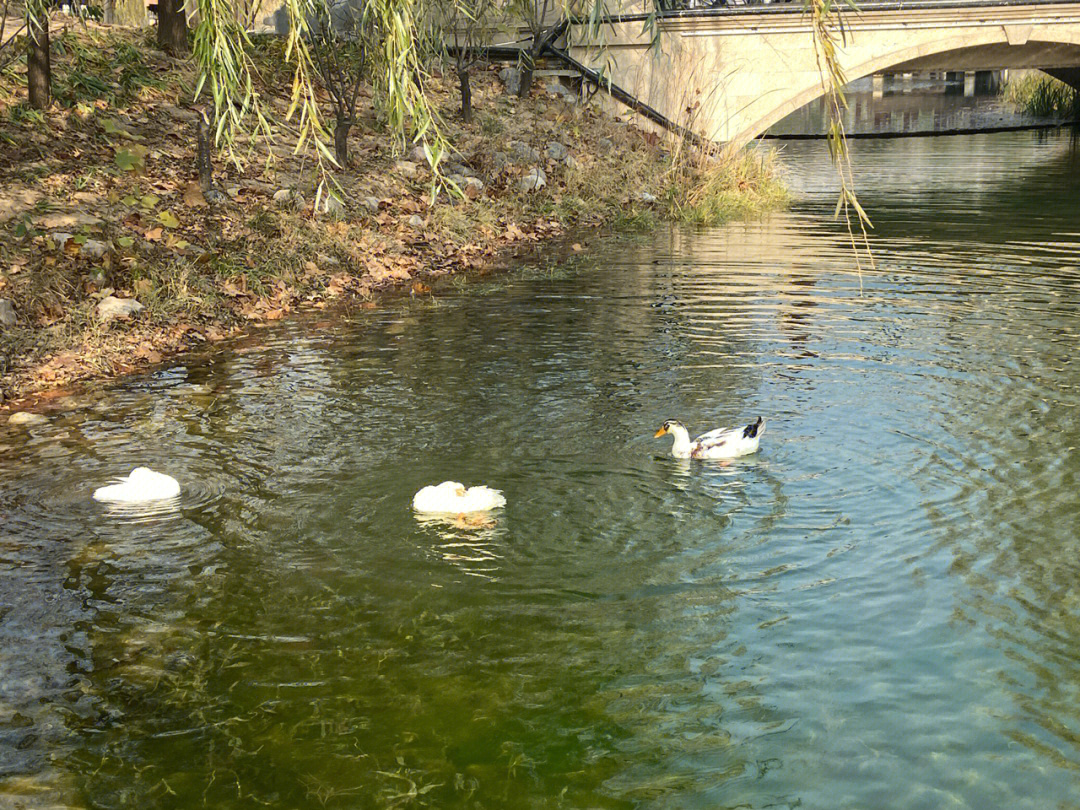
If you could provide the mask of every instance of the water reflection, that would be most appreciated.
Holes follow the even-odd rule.
[[[1003,71],[936,72],[911,74],[881,74],[862,78],[846,85],[845,94],[848,104],[843,116],[845,131],[850,135],[901,135],[980,131],[1037,126],[1052,126],[1061,123],[1055,119],[1032,116],[1005,101],[1001,95],[1003,84]],[[768,135],[778,137],[823,136],[829,129],[829,112],[823,99],[819,98],[800,108],[770,128]]]
[[[938,148],[863,142],[854,151],[862,198],[874,218],[875,269],[858,270],[832,213],[834,177],[814,143],[787,147],[803,203],[792,213],[714,231],[661,233],[646,241],[614,242],[582,274],[511,278],[491,294],[446,293],[437,308],[405,303],[333,326],[284,325],[261,341],[73,402],[50,426],[7,433],[0,472],[0,787],[4,800],[40,807],[400,807],[1069,807],[1080,757],[1075,524],[1079,379],[1073,370],[1080,291],[1076,149],[1068,138],[1023,134],[940,140]],[[724,465],[674,460],[651,433],[667,417],[704,429],[760,415],[771,424],[759,455]],[[179,510],[144,520],[120,520],[89,500],[94,484],[149,459],[183,483]],[[449,478],[487,482],[506,492],[508,507],[489,521],[416,520],[409,501],[420,485]]]

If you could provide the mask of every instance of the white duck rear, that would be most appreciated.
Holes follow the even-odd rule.
[[[484,486],[477,486],[466,488],[462,483],[447,481],[437,485],[424,487],[414,496],[413,507],[417,512],[458,514],[487,511],[505,506],[506,500],[500,491]]]
[[[94,500],[111,503],[139,503],[176,498],[180,493],[180,486],[177,480],[168,475],[156,472],[146,467],[137,467],[127,477],[118,479],[116,483],[96,489],[92,496]]]

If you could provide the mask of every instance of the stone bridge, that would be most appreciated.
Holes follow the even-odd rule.
[[[643,31],[643,15],[624,16],[607,35],[606,53],[579,47],[570,50],[579,61],[597,66],[605,58],[612,81],[667,117],[717,141],[741,145],[758,136],[782,118],[824,93],[809,20],[800,3],[668,11],[657,23],[660,33],[660,53],[650,48],[649,35]],[[838,57],[849,81],[874,73],[937,70],[955,71],[1038,68],[1080,87],[1080,2],[1055,2],[1051,0],[960,2],[860,3],[859,10],[844,10],[837,19],[837,30],[844,31]]]

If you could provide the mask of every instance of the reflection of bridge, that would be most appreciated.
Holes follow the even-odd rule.
[[[643,15],[622,18],[609,38],[609,55],[615,58],[610,74],[613,81],[662,113],[718,141],[743,144],[823,92],[810,23],[799,2],[668,11],[659,21],[662,54],[654,55],[642,25]],[[1008,68],[1038,68],[1080,87],[1080,0],[992,0],[981,2],[941,2],[868,3],[842,15],[845,41],[838,54],[849,81],[874,73],[925,70],[982,70]],[[583,62],[596,55],[579,48],[575,54]]]

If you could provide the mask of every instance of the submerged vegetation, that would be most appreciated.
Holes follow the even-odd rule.
[[[1028,72],[1018,79],[1010,79],[1002,89],[1002,94],[1006,101],[1013,104],[1029,115],[1042,118],[1072,119],[1080,117],[1080,95],[1071,87],[1062,81],[1040,72]]]
[[[779,206],[787,201],[770,152],[707,156],[696,150],[676,149],[655,134],[583,102],[574,86],[539,82],[524,99],[506,91],[494,65],[470,66],[472,124],[460,118],[458,64],[444,74],[435,64],[424,88],[447,142],[455,146],[438,165],[450,188],[439,190],[430,141],[422,138],[403,155],[380,108],[380,87],[364,80],[348,91],[345,105],[320,85],[317,99],[328,109],[341,109],[343,168],[332,174],[338,197],[317,194],[322,179],[310,155],[288,147],[289,127],[271,123],[274,142],[251,136],[241,140],[233,161],[205,162],[199,107],[190,103],[198,67],[155,50],[149,34],[86,23],[57,32],[53,40],[53,103],[42,111],[25,102],[20,63],[0,74],[0,230],[0,297],[11,304],[12,320],[0,334],[0,395],[7,399],[80,379],[126,372],[300,310],[356,300],[368,306],[378,289],[411,284],[414,294],[431,295],[423,279],[491,263],[501,252],[533,252],[540,242],[583,227],[645,228],[663,220],[709,224]],[[284,58],[285,41],[257,39],[249,50],[257,92],[270,109],[284,110],[291,103],[293,82]],[[142,309],[111,318],[102,313],[115,306]]]

